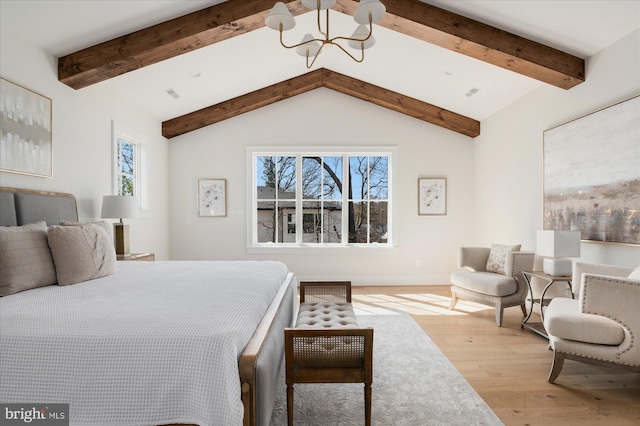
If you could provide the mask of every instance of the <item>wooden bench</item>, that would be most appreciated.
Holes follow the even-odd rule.
[[[285,351],[288,419],[289,426],[293,426],[294,383],[364,383],[365,413],[365,425],[371,426],[371,396],[373,341],[373,328],[360,328],[351,303],[351,283],[347,281],[321,282],[302,282],[300,284],[300,306],[295,328],[285,328]]]

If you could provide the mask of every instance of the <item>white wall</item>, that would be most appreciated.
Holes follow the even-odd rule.
[[[512,243],[522,243],[524,249],[535,250],[536,230],[542,229],[543,209],[543,131],[631,97],[640,93],[640,29],[632,33],[587,60],[585,82],[567,91],[547,86],[539,89],[482,122],[482,134],[474,140],[475,191],[475,244],[485,245],[493,242]],[[583,242],[581,260],[591,262],[635,266],[640,265],[640,247],[636,246]]]
[[[386,284],[445,283],[456,262],[456,247],[471,240],[473,220],[473,139],[360,100],[322,88],[274,104],[170,140],[169,145],[171,244],[171,259],[274,259],[284,261],[299,279],[350,279],[355,284]],[[327,250],[310,254],[248,254],[246,248],[247,181],[246,147],[259,145],[282,146],[398,146],[399,210],[398,214],[399,248],[382,250]],[[199,178],[227,178],[228,200],[228,217],[197,217],[197,182]],[[446,177],[448,185],[447,216],[417,216],[417,181],[419,177]],[[416,259],[422,259],[422,268],[416,267]]]
[[[151,143],[151,215],[131,221],[132,251],[154,251],[159,259],[277,259],[285,261],[300,278],[348,278],[359,284],[447,283],[449,273],[455,269],[455,250],[462,244],[521,243],[525,249],[535,249],[535,232],[542,227],[542,131],[640,93],[640,33],[636,31],[588,60],[586,82],[568,91],[545,86],[482,122],[482,135],[475,140],[327,89],[318,89],[168,141],[160,136],[160,123],[108,94],[99,84],[77,91],[57,82],[56,58],[3,29],[0,40],[0,75],[53,99],[54,178],[48,179],[0,172],[0,185],[71,192],[78,196],[80,220],[95,220],[99,215],[101,196],[111,192],[111,122],[112,118],[148,136]],[[261,145],[332,145],[341,146],[396,145],[399,151],[399,248],[365,255],[330,251],[320,255],[249,255],[246,251],[246,219],[238,217],[238,212],[246,216],[246,147]],[[228,179],[228,216],[224,218],[199,218],[196,213],[196,188],[197,178],[219,177]],[[446,176],[448,184],[447,216],[417,216],[417,177]],[[583,242],[583,260],[632,266],[640,264],[640,247]],[[416,259],[423,260],[423,268],[416,268]]]
[[[0,76],[52,99],[53,169],[53,178],[34,177],[4,172],[0,173],[0,185],[14,187],[47,190],[73,193],[77,197],[80,221],[99,219],[102,196],[112,193],[112,174],[111,121],[116,120],[147,136],[150,143],[150,213],[144,217],[130,220],[131,248],[133,252],[155,252],[158,259],[167,259],[169,254],[168,221],[168,191],[167,140],[161,136],[161,123],[136,110],[107,93],[98,85],[77,91],[57,81],[57,59],[46,52],[2,28],[0,40]]]

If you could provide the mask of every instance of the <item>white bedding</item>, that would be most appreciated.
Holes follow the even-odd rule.
[[[43,287],[0,298],[0,400],[4,402],[29,403],[70,403],[70,417],[72,425],[136,425],[178,423],[192,423],[202,425],[241,425],[243,416],[238,368],[238,359],[288,272],[284,264],[277,262],[118,262],[116,274],[74,285]]]

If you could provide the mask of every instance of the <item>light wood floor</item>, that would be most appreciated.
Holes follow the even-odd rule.
[[[520,328],[522,314],[519,307],[506,309],[502,328],[496,326],[494,309],[461,300],[453,311],[447,309],[450,299],[449,286],[444,286],[352,287],[353,299],[355,310],[384,313],[386,309],[402,309],[410,314],[476,391],[506,425],[605,425],[609,426],[640,425],[640,374],[567,360],[555,385],[546,381],[552,358],[546,339]]]

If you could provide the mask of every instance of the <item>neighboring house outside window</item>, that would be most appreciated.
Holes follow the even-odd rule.
[[[393,165],[396,154],[396,148],[355,149],[297,148],[277,149],[249,148],[251,178],[251,216],[249,228],[250,247],[305,247],[362,245],[367,246],[393,246],[392,233],[392,199]]]

